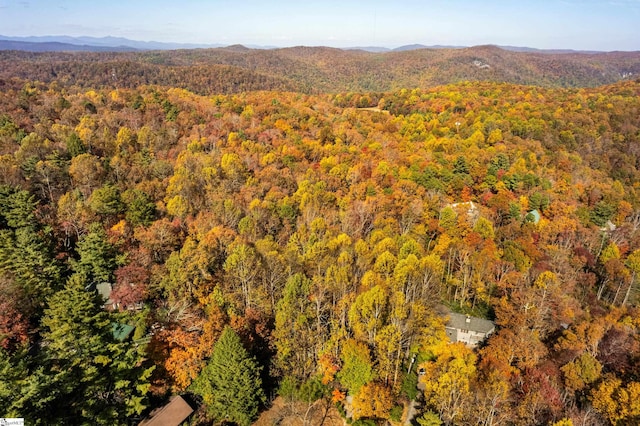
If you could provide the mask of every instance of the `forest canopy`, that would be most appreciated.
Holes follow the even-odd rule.
[[[200,95],[184,89],[147,85],[134,88],[77,88],[11,78],[0,85],[0,291],[0,413],[26,418],[29,424],[123,424],[143,417],[171,393],[191,393],[202,406],[197,418],[248,424],[279,395],[301,423],[311,414],[336,409],[358,421],[400,418],[419,387],[425,398],[416,420],[421,424],[631,424],[640,421],[638,278],[640,267],[640,82],[628,81],[591,89],[557,89],[488,82],[465,82],[432,88],[314,95],[273,90],[224,95]],[[497,331],[476,350],[447,341],[443,308],[495,321]],[[244,400],[234,400],[228,413],[213,412],[230,381],[228,371],[237,371]],[[113,333],[114,324],[129,324],[135,331],[122,340]],[[97,290],[109,288],[108,300]],[[471,201],[478,213],[468,214]]]
[[[54,52],[38,53],[0,50],[0,79],[16,78],[55,84],[68,89],[98,89],[135,88],[149,84],[185,89],[203,95],[230,94],[261,90],[292,91],[309,94],[352,92],[364,93],[393,91],[405,88],[426,88],[467,81],[491,81],[559,88],[597,87],[636,78],[640,73],[640,52],[585,53],[548,51],[519,52],[488,45],[465,48],[430,48],[378,53],[322,47],[297,47],[277,49],[250,49],[243,46],[229,46],[225,48],[130,52]]]

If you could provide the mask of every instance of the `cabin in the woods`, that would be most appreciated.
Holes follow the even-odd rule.
[[[139,423],[139,426],[178,426],[188,418],[194,411],[192,407],[180,396],[173,396],[169,402],[169,403],[151,412],[151,416]]]
[[[600,231],[605,232],[611,233],[617,229],[616,225],[610,220],[608,220],[600,229]]]
[[[134,331],[135,331],[135,327],[127,324],[113,322],[111,325],[112,327],[112,334],[115,339],[119,341],[124,341],[131,337]]]
[[[480,216],[480,211],[478,205],[471,201],[466,202],[462,202],[449,204],[444,208],[451,208],[456,215],[465,215],[467,220],[471,223],[475,223]]]
[[[529,211],[525,217],[526,220],[535,224],[538,224],[541,218],[541,216],[540,212],[536,209]]]
[[[473,348],[486,339],[491,334],[495,331],[495,324],[491,321],[467,315],[452,312],[448,314],[449,319],[445,327],[447,335],[452,342],[461,342],[468,346]]]
[[[117,304],[111,299],[111,295],[113,288],[112,284],[108,282],[104,282],[95,285],[95,291],[100,295],[104,302],[103,307],[109,310],[114,310],[117,308]]]

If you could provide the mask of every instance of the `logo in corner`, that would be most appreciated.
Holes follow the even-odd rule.
[[[24,418],[0,418],[0,426],[24,426]]]

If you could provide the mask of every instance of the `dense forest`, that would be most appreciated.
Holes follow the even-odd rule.
[[[510,51],[494,46],[480,46],[457,49],[421,49],[406,51],[374,53],[357,50],[349,51],[325,47],[299,47],[263,50],[236,45],[223,48],[130,52],[53,52],[43,53],[0,51],[0,79],[21,78],[31,81],[54,82],[65,88],[96,89],[133,88],[151,84],[185,89],[201,95],[232,94],[258,90],[294,91],[309,94],[349,92],[385,92],[411,88],[424,88],[468,81],[493,81],[549,87],[594,87],[640,77],[640,52],[577,53],[529,52]]]
[[[114,88],[96,85],[7,77],[0,82],[0,325],[0,415],[25,418],[28,424],[134,424],[174,394],[190,395],[199,407],[190,424],[228,421],[247,426],[278,402],[280,423],[318,425],[335,415],[358,425],[402,422],[410,406],[416,408],[415,425],[631,425],[640,423],[640,171],[640,81],[630,80],[595,88],[548,88],[491,82],[463,82],[431,88],[315,94],[267,90],[228,94],[198,94],[185,89],[150,85]],[[496,331],[477,349],[450,343],[445,333],[446,309],[496,321]],[[89,73],[108,64],[81,62],[75,65]],[[479,213],[468,215],[469,201]],[[19,54],[3,54],[3,63]],[[131,335],[119,333],[130,325]]]

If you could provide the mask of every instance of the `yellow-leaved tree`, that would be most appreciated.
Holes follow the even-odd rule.
[[[370,418],[387,419],[390,411],[393,406],[394,402],[393,394],[390,388],[379,382],[372,382],[363,386],[354,397],[352,402],[353,418],[356,420],[363,418]]]
[[[455,424],[460,423],[464,410],[465,401],[469,401],[471,394],[470,386],[476,372],[476,356],[473,351],[461,343],[450,344],[444,341],[430,349],[434,359],[421,364],[419,368],[425,373],[420,377],[420,381],[424,386],[424,395],[428,406],[439,413],[442,420],[447,424]]]
[[[596,387],[591,391],[590,398],[593,408],[613,424],[637,424],[640,419],[640,382],[633,382],[623,385],[620,379],[612,375],[607,377]]]

